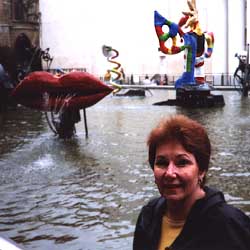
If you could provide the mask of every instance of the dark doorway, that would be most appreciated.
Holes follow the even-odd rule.
[[[15,43],[14,49],[16,57],[16,62],[18,74],[17,78],[20,80],[27,74],[30,72],[34,71],[38,71],[42,70],[41,54],[42,52],[39,46],[33,46],[30,40],[26,34],[24,33],[20,33],[17,37]]]

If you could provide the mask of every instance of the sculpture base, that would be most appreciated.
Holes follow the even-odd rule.
[[[176,89],[176,99],[171,99],[164,101],[155,103],[152,105],[165,105],[172,106],[193,107],[198,107],[196,108],[205,107],[221,107],[225,105],[224,99],[223,95],[214,95],[210,93],[211,89],[202,89],[191,87],[181,88]]]

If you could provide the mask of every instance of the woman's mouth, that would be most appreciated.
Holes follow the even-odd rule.
[[[183,185],[180,184],[168,184],[164,185],[166,187],[164,188],[171,189],[179,188]]]

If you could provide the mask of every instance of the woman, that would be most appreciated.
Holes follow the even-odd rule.
[[[161,250],[165,249],[178,250],[250,250],[250,218],[238,209],[227,204],[222,193],[214,189],[205,186],[206,175],[208,170],[211,151],[210,141],[206,132],[201,124],[182,115],[176,115],[161,121],[157,127],[151,131],[148,139],[149,155],[149,163],[154,172],[155,182],[159,190],[161,197],[151,200],[147,205],[143,207],[138,218],[134,235],[133,250]]]

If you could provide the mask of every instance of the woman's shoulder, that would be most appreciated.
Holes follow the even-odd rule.
[[[154,197],[149,200],[148,203],[143,206],[143,209],[157,209],[161,208],[165,205],[166,201],[166,199],[165,198],[160,196],[161,197]]]
[[[160,224],[161,219],[163,215],[165,208],[165,202],[166,202],[165,198],[161,197],[156,197],[158,198],[154,198],[150,199],[148,203],[142,207],[137,221],[137,225],[136,228],[143,228],[144,231],[151,232],[152,229],[158,227]]]
[[[219,191],[211,191],[210,189],[210,198],[207,199],[205,203],[204,216],[206,213],[206,217],[212,222],[213,221],[218,225],[220,224],[221,226],[237,228],[243,228],[249,231],[250,233],[250,217],[237,207],[230,204],[225,201],[223,193]]]
[[[204,200],[205,206],[208,210],[209,208],[213,209],[219,213],[220,213],[226,217],[235,217],[237,218],[242,216],[247,218],[250,219],[243,211],[236,207],[227,203],[227,201],[225,200],[223,192],[218,190],[214,188],[207,187],[205,188],[206,196]]]
[[[189,226],[188,229],[197,229],[196,233],[199,234],[201,239],[206,239],[207,235],[209,235],[209,240],[214,242],[218,241],[221,246],[227,246],[227,248],[219,248],[222,249],[250,249],[246,246],[250,246],[250,218],[243,211],[236,207],[232,205],[227,203],[222,192],[215,189],[206,189],[206,197],[198,202],[189,219],[187,225]],[[202,225],[206,225],[206,233],[204,234],[200,229]]]
[[[160,214],[162,214],[165,209],[166,205],[166,199],[162,197],[156,197],[152,198],[142,207],[141,212],[140,214],[144,217],[151,218],[160,216]]]
[[[218,234],[222,232],[224,236],[231,240],[228,241],[238,246],[234,249],[249,249],[250,243],[250,217],[246,215],[243,211],[236,207],[227,203],[224,203],[217,207],[217,222],[214,224],[217,228],[216,232],[217,230]]]
[[[240,209],[232,205],[227,203],[224,203],[219,206],[218,205],[217,211],[221,218],[231,223],[232,223],[245,226],[250,230],[250,217],[247,215]]]

